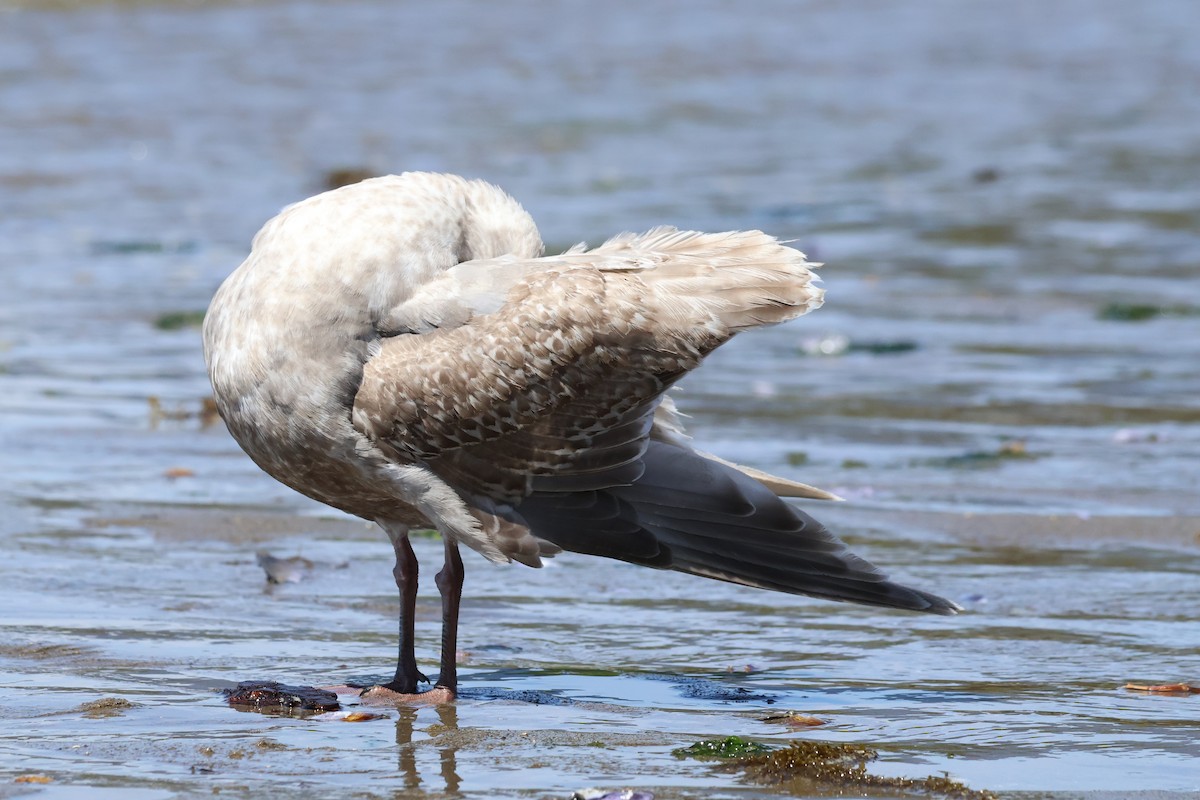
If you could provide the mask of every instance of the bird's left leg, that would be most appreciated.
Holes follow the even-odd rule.
[[[418,681],[429,681],[418,669],[415,658],[415,616],[419,569],[418,562],[409,540],[407,527],[388,524],[383,526],[393,544],[396,560],[393,572],[400,598],[399,627],[399,645],[396,671],[392,681],[383,686],[398,693],[409,694],[416,692]]]

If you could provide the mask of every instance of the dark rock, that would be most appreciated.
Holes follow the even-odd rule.
[[[238,684],[237,688],[223,690],[229,704],[233,706],[248,706],[258,711],[268,713],[289,713],[309,711],[327,712],[339,710],[340,706],[336,693],[308,686],[291,686],[271,681],[246,681]]]

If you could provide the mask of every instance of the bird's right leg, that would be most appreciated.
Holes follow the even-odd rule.
[[[382,687],[403,694],[416,693],[418,681],[428,682],[428,678],[418,671],[415,656],[415,613],[418,583],[418,562],[409,540],[407,527],[388,524],[383,526],[393,544],[396,560],[393,572],[400,597],[399,628],[399,647],[396,671],[393,680]]]

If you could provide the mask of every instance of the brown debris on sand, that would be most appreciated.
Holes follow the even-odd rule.
[[[1200,687],[1195,687],[1186,683],[1181,683],[1150,685],[1144,684],[1126,683],[1123,688],[1129,690],[1160,694],[1175,694],[1179,695],[1200,694]]]

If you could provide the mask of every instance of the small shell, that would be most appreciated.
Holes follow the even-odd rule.
[[[380,719],[387,719],[389,715],[362,711],[337,711],[320,714],[309,719],[324,721],[362,722]]]

